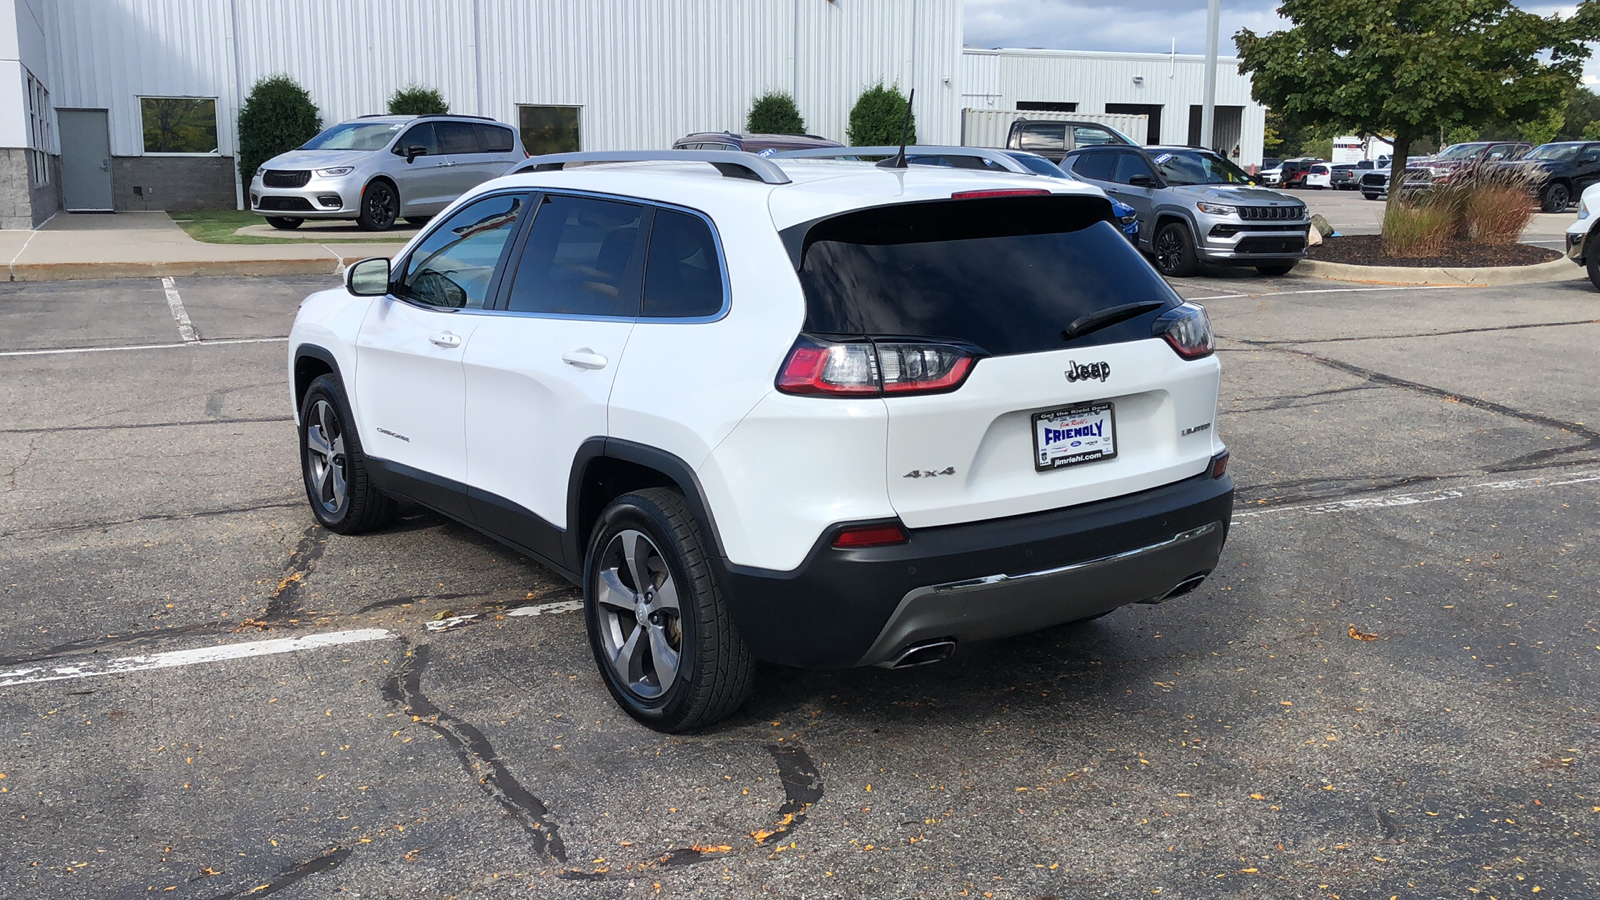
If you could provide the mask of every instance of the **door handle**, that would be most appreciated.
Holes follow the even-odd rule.
[[[608,363],[607,358],[587,348],[580,349],[563,354],[562,359],[565,363],[581,369],[595,370],[604,368]]]
[[[455,348],[460,346],[461,342],[461,338],[449,332],[443,332],[429,336],[430,342],[442,348]]]
[[[103,159],[100,169],[103,171],[109,171],[109,159]]]

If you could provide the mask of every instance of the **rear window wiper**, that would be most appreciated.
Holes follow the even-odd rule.
[[[1073,321],[1062,332],[1063,341],[1070,341],[1096,331],[1166,306],[1166,301],[1148,300],[1108,308],[1089,313]]]

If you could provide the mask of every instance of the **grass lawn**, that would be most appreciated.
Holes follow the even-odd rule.
[[[204,211],[171,211],[167,214],[190,236],[199,241],[218,244],[283,244],[381,242],[388,243],[403,242],[409,239],[409,233],[391,234],[375,233],[369,237],[327,237],[314,240],[273,238],[235,234],[237,230],[245,226],[266,224],[264,218],[245,210],[208,210]]]

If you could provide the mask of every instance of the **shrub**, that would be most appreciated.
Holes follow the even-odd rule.
[[[1424,258],[1438,256],[1452,239],[1457,226],[1448,205],[1403,197],[1399,202],[1388,204],[1382,227],[1382,250],[1393,257]]]
[[[886,87],[881,81],[862,93],[850,113],[847,137],[851,146],[897,145],[901,142],[903,129],[908,121],[909,102],[899,91],[897,85]],[[909,118],[910,127],[904,131],[906,143],[916,144],[915,120],[913,114]]]
[[[438,90],[415,84],[411,84],[394,92],[388,103],[388,113],[392,115],[414,115],[445,114],[449,112],[449,104]]]
[[[792,96],[785,92],[770,91],[754,100],[747,118],[746,129],[748,133],[773,134],[805,134],[804,121]]]
[[[321,131],[320,115],[308,92],[289,76],[280,74],[263,78],[253,86],[238,114],[238,138],[237,163],[242,177],[248,183],[257,168],[274,156],[295,149]]]

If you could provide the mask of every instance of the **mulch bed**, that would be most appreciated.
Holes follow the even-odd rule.
[[[1348,264],[1416,267],[1486,267],[1532,265],[1547,262],[1562,257],[1560,252],[1527,244],[1489,245],[1460,243],[1448,248],[1445,255],[1425,258],[1393,257],[1383,254],[1380,245],[1381,235],[1346,235],[1325,239],[1323,243],[1309,248],[1309,259]]]

